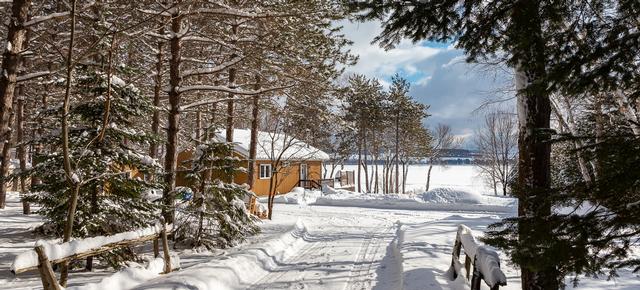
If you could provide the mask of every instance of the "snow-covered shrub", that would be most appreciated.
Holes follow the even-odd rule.
[[[252,193],[245,187],[231,182],[233,174],[242,169],[239,166],[237,159],[232,157],[232,148],[231,144],[211,142],[197,147],[191,163],[191,171],[189,176],[193,198],[189,201],[178,211],[177,220],[177,227],[175,233],[176,239],[179,243],[192,247],[198,247],[202,246],[208,249],[231,246],[251,235],[259,232],[256,224],[257,218],[250,214],[246,208],[243,200]]]

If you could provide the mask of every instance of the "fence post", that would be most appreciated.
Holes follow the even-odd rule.
[[[157,237],[153,239],[153,248],[154,258],[158,258],[160,256],[159,251],[159,244],[158,239]]]
[[[470,274],[471,259],[469,255],[465,251],[465,263],[466,275],[466,279],[469,280]],[[475,270],[475,264],[474,266],[474,272]]]
[[[473,263],[473,273],[471,281],[471,290],[480,290],[481,281],[482,279],[482,275],[477,267],[476,268],[477,257],[475,257]]]
[[[172,269],[171,268],[170,254],[169,251],[167,234],[166,229],[166,225],[163,219],[162,221],[162,226],[161,235],[162,243],[164,258],[164,273],[170,273]]]
[[[453,270],[453,278],[456,279],[458,275],[458,274],[455,268],[455,261],[458,260],[459,262],[459,258],[461,250],[461,244],[459,234],[457,234],[453,250],[452,257],[451,266]]]
[[[35,247],[36,254],[37,252],[39,262],[38,265],[38,270],[39,270],[44,290],[60,290],[61,288],[57,281],[50,262],[46,254],[42,245],[39,245]]]

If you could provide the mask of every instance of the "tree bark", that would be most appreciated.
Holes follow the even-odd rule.
[[[259,95],[254,95],[252,101],[252,111],[251,130],[250,143],[249,154],[249,158],[247,172],[247,181],[250,189],[253,189],[254,181],[256,176],[255,175],[256,158],[258,133],[259,113]],[[261,88],[260,81],[260,77],[256,75],[256,81],[255,90],[259,90]]]
[[[27,167],[27,157],[26,148],[24,144],[23,145],[24,139],[24,114],[25,102],[23,98],[18,98],[17,103],[17,141],[18,145],[17,150],[17,154],[19,159],[20,167],[20,171],[22,172],[26,171]],[[20,191],[21,195],[26,194],[27,190],[27,179],[25,176],[21,176],[19,181],[20,183]],[[27,215],[31,213],[30,206],[28,202],[23,199],[22,198],[23,214]],[[19,91],[22,91],[22,87],[20,87]]]
[[[164,41],[157,41],[156,67],[155,65],[156,74],[154,80],[154,89],[153,102],[154,108],[151,128],[154,135],[160,135],[160,102],[162,91],[162,83],[163,55]],[[159,144],[156,142],[151,142],[149,152],[150,157],[154,158],[158,158],[158,153]],[[160,34],[164,34],[164,29],[162,28],[157,32]]]
[[[429,191],[430,185],[430,181],[431,173],[433,166],[433,160],[430,160],[430,162],[427,175],[427,179],[425,191]]]
[[[363,148],[364,158],[363,162],[365,178],[365,189],[368,194],[370,191],[369,181],[368,168],[368,160],[367,156],[369,152],[368,153],[367,146],[367,136],[366,131],[364,131],[363,138]]]
[[[396,108],[395,129],[395,182],[395,192],[399,194],[399,112],[400,108]]]
[[[11,16],[8,20],[7,35],[7,46],[2,56],[2,65],[0,71],[0,110],[0,141],[3,145],[2,165],[0,168],[0,190],[0,209],[5,207],[6,203],[6,184],[5,179],[8,173],[9,165],[8,153],[10,148],[4,148],[11,146],[7,143],[11,141],[11,126],[15,92],[19,67],[21,58],[20,53],[24,50],[27,34],[27,30],[23,25],[28,19],[28,13],[31,0],[13,0],[11,10]]]
[[[357,176],[357,180],[358,192],[362,192],[361,187],[361,174],[362,154],[362,138],[358,138],[358,157]]]
[[[229,100],[227,103],[227,109],[226,132],[226,142],[233,142],[234,118],[234,101],[233,99],[235,95],[230,92],[228,96]],[[229,88],[233,89],[236,88],[235,84],[237,71],[235,67],[231,67],[228,71],[228,82]],[[238,24],[233,24],[231,31],[233,35],[237,35],[238,31]],[[237,54],[233,53],[230,58],[233,59],[237,57]],[[232,41],[232,44],[235,45],[236,41]]]
[[[68,48],[66,63],[66,79],[64,100],[62,122],[63,160],[63,166],[65,173],[65,178],[70,190],[70,197],[68,203],[67,214],[63,232],[63,242],[67,242],[71,239],[74,223],[75,215],[80,187],[80,183],[77,176],[74,179],[74,174],[71,165],[69,147],[69,131],[68,116],[70,104],[71,86],[73,71],[73,49],[75,37],[76,13],[77,0],[73,0],[71,8],[71,21],[70,38]],[[66,287],[68,275],[68,262],[64,262],[61,267],[60,280],[60,285]]]
[[[183,17],[179,10],[179,6],[180,0],[174,2],[174,11],[171,17],[171,28],[173,36],[170,40],[170,81],[169,102],[170,106],[168,114],[167,142],[165,156],[165,176],[164,180],[166,185],[163,195],[163,215],[167,223],[173,224],[174,220],[174,209],[173,192],[175,188],[175,183],[177,167],[177,157],[179,142],[178,138],[181,96],[179,89],[182,80],[180,68],[181,62],[181,39],[177,36],[181,30]]]

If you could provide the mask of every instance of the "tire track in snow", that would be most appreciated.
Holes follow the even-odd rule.
[[[373,266],[382,260],[382,257],[379,257],[379,250],[385,245],[384,242],[393,227],[388,225],[381,233],[376,231],[369,232],[368,237],[364,239],[362,243],[354,265],[351,271],[349,279],[345,289],[354,290],[371,289],[373,285],[374,281],[375,270],[378,268]]]
[[[292,265],[303,262],[309,253],[315,252],[320,246],[321,242],[311,242],[297,253],[293,256],[286,260],[281,262],[282,265],[278,265],[276,269],[271,270],[272,272],[264,276],[253,284],[253,288],[252,286],[251,289],[272,289],[273,285],[283,281],[282,278],[287,275],[294,271],[300,271]]]

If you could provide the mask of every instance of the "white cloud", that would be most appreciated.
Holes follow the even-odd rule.
[[[449,48],[436,48],[423,46],[411,43],[410,41],[403,41],[394,49],[387,51],[381,48],[376,44],[371,44],[375,36],[382,32],[378,22],[354,23],[344,21],[339,24],[344,26],[344,32],[354,43],[351,48],[351,52],[359,56],[359,62],[354,66],[347,68],[347,73],[356,73],[378,78],[388,78],[392,75],[400,71],[410,75],[419,73],[419,69],[414,64],[428,59]]]
[[[427,119],[426,124],[431,127],[438,123],[443,123],[451,126],[455,135],[466,138],[463,147],[472,147],[472,139],[475,131],[479,125],[481,116],[473,113],[486,99],[492,97],[487,93],[502,87],[509,76],[503,72],[496,75],[492,78],[487,72],[479,71],[472,65],[466,63],[463,51],[455,49],[453,45],[434,47],[414,44],[409,41],[403,41],[394,49],[386,51],[371,42],[381,31],[380,22],[352,23],[344,21],[338,24],[344,25],[344,34],[354,42],[350,52],[359,56],[359,61],[357,65],[346,68],[346,73],[358,73],[379,79],[384,88],[388,88],[390,78],[397,72],[412,82],[411,94],[417,101],[430,105],[429,112],[432,116]]]

